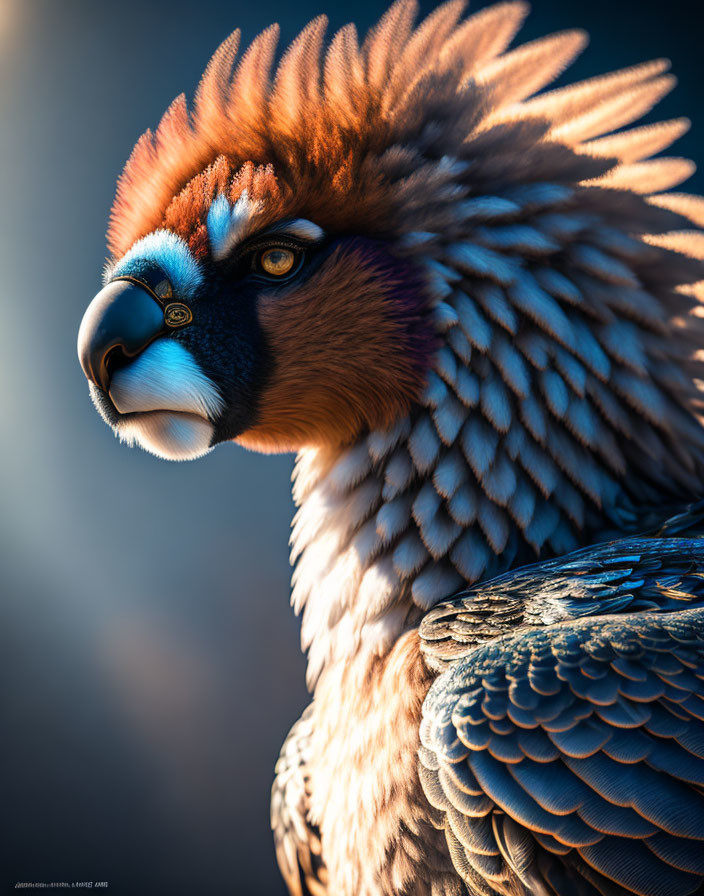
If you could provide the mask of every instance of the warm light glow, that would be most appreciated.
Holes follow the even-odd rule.
[[[4,47],[5,41],[9,40],[18,19],[19,6],[15,0],[0,0],[0,40]]]

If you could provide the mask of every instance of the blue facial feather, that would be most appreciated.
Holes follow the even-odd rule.
[[[212,203],[208,213],[206,224],[210,243],[214,252],[218,252],[224,248],[232,226],[232,207],[230,203],[224,195],[219,195]]]
[[[244,189],[234,205],[222,194],[216,197],[209,210],[206,222],[211,251],[214,258],[218,259],[223,257],[227,254],[231,247],[246,235],[249,222],[252,215],[260,206],[260,202],[250,199],[248,191]]]
[[[157,230],[137,241],[115,266],[106,270],[105,283],[114,277],[130,275],[137,276],[148,266],[156,264],[162,268],[170,281],[176,296],[183,300],[192,297],[202,283],[203,278],[199,267],[183,239],[168,230]]]

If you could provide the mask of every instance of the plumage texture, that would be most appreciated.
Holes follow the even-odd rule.
[[[629,128],[674,86],[666,61],[657,60],[560,89],[544,91],[585,46],[584,33],[570,30],[508,50],[527,10],[522,2],[500,3],[462,20],[463,4],[450,0],[415,28],[414,0],[398,0],[360,45],[353,25],[344,26],[326,45],[324,16],[309,24],[274,66],[278,28],[261,33],[237,62],[237,34],[215,52],[190,111],[183,96],[174,101],[156,131],[140,139],[120,181],[108,241],[116,260],[154,229],[174,233],[197,259],[226,262],[240,240],[283,221],[303,219],[327,234],[369,241],[349,268],[278,305],[275,295],[262,298],[266,335],[281,361],[260,404],[264,421],[239,440],[266,451],[301,446],[294,473],[293,596],[316,699],[287,742],[274,791],[274,825],[281,865],[293,892],[352,894],[559,894],[694,893],[704,878],[699,845],[703,823],[701,541],[672,529],[651,540],[623,541],[515,573],[515,567],[604,539],[643,531],[703,491],[704,439],[701,416],[704,199],[668,191],[692,174],[688,160],[656,157],[688,128],[685,120]],[[319,331],[333,332],[335,352],[319,364],[306,341],[313,308]],[[349,375],[330,404],[334,368],[351,359]],[[366,289],[381,270],[388,271],[384,290]],[[437,606],[460,588],[478,582],[470,592]],[[398,298],[396,285],[413,282],[412,294]],[[361,375],[372,368],[376,389]]]
[[[276,766],[271,801],[271,814],[277,860],[290,893],[294,896],[324,896],[327,891],[327,871],[322,861],[322,850],[319,831],[309,820],[310,798],[310,763],[313,708],[311,704],[292,728],[283,745]]]
[[[525,10],[517,3],[481,11],[453,30],[457,7],[442,7],[415,32],[410,32],[411,5],[395,6],[358,53],[349,28],[333,39],[324,59],[323,89],[310,100],[327,123],[320,133],[303,127],[279,140],[274,119],[256,155],[250,143],[242,152],[294,173],[290,200],[298,212],[330,225],[359,228],[398,239],[398,252],[423,260],[440,346],[418,407],[389,431],[373,433],[350,448],[356,478],[343,482],[347,457],[322,446],[304,450],[299,457],[294,494],[301,507],[294,526],[292,558],[298,562],[293,602],[304,614],[303,645],[310,650],[309,680],[312,684],[329,658],[349,650],[350,624],[340,631],[341,606],[358,616],[351,627],[357,642],[370,641],[363,629],[381,618],[406,593],[421,611],[461,584],[543,554],[570,550],[599,531],[636,529],[640,506],[678,500],[698,489],[702,468],[698,349],[703,334],[692,285],[704,276],[680,215],[691,215],[694,199],[666,209],[662,196],[640,196],[641,161],[664,148],[686,129],[686,121],[669,122],[604,138],[599,135],[631,123],[673,85],[661,60],[532,98],[584,45],[581,33],[567,33],[500,56]],[[684,163],[656,160],[643,176],[659,191],[690,170]],[[387,587],[373,606],[354,598],[375,563]],[[413,509],[405,526],[389,530],[384,519],[402,505]],[[341,112],[345,94],[335,77],[354,83],[356,106]],[[299,64],[301,83],[319,63],[313,49]],[[496,43],[479,49],[485,21],[490,15]],[[328,172],[325,187],[309,185],[309,169]],[[374,215],[367,218],[366,203],[375,199]],[[355,224],[339,221],[347,208]],[[327,197],[327,209],[309,207]],[[307,154],[304,171],[296,152]],[[287,161],[276,162],[285,145]]]
[[[449,842],[461,858],[458,868],[470,885],[478,874],[496,893],[514,894],[518,880],[530,893],[630,893],[659,896],[699,892],[704,878],[703,850],[704,786],[704,538],[676,538],[620,541],[507,574],[434,609],[421,623],[422,648],[432,667],[445,670],[431,688],[423,707],[421,777],[430,803],[443,814]],[[520,839],[518,859],[503,837],[507,823]]]

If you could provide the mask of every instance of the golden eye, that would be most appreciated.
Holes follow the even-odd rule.
[[[291,272],[296,262],[296,253],[290,249],[282,247],[274,247],[264,251],[259,259],[262,270],[271,276],[278,277],[283,277]]]

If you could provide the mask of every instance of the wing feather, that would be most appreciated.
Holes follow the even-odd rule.
[[[312,729],[312,705],[311,703],[291,729],[282,747],[276,766],[276,776],[272,787],[271,802],[271,826],[273,831],[277,862],[291,896],[327,896],[327,870],[323,862],[319,830],[310,821],[308,814],[310,795],[310,775],[308,767]]]
[[[484,875],[498,894],[569,893],[654,896],[695,893],[704,880],[704,699],[704,538],[652,537],[613,542],[505,574],[431,610],[420,628],[428,664],[442,672],[425,699],[421,737],[425,760],[422,781],[444,817],[456,869],[475,893],[467,868]],[[496,614],[504,614],[507,604],[523,606],[510,635],[488,634],[493,602]],[[684,515],[682,527],[698,526],[699,510]]]

